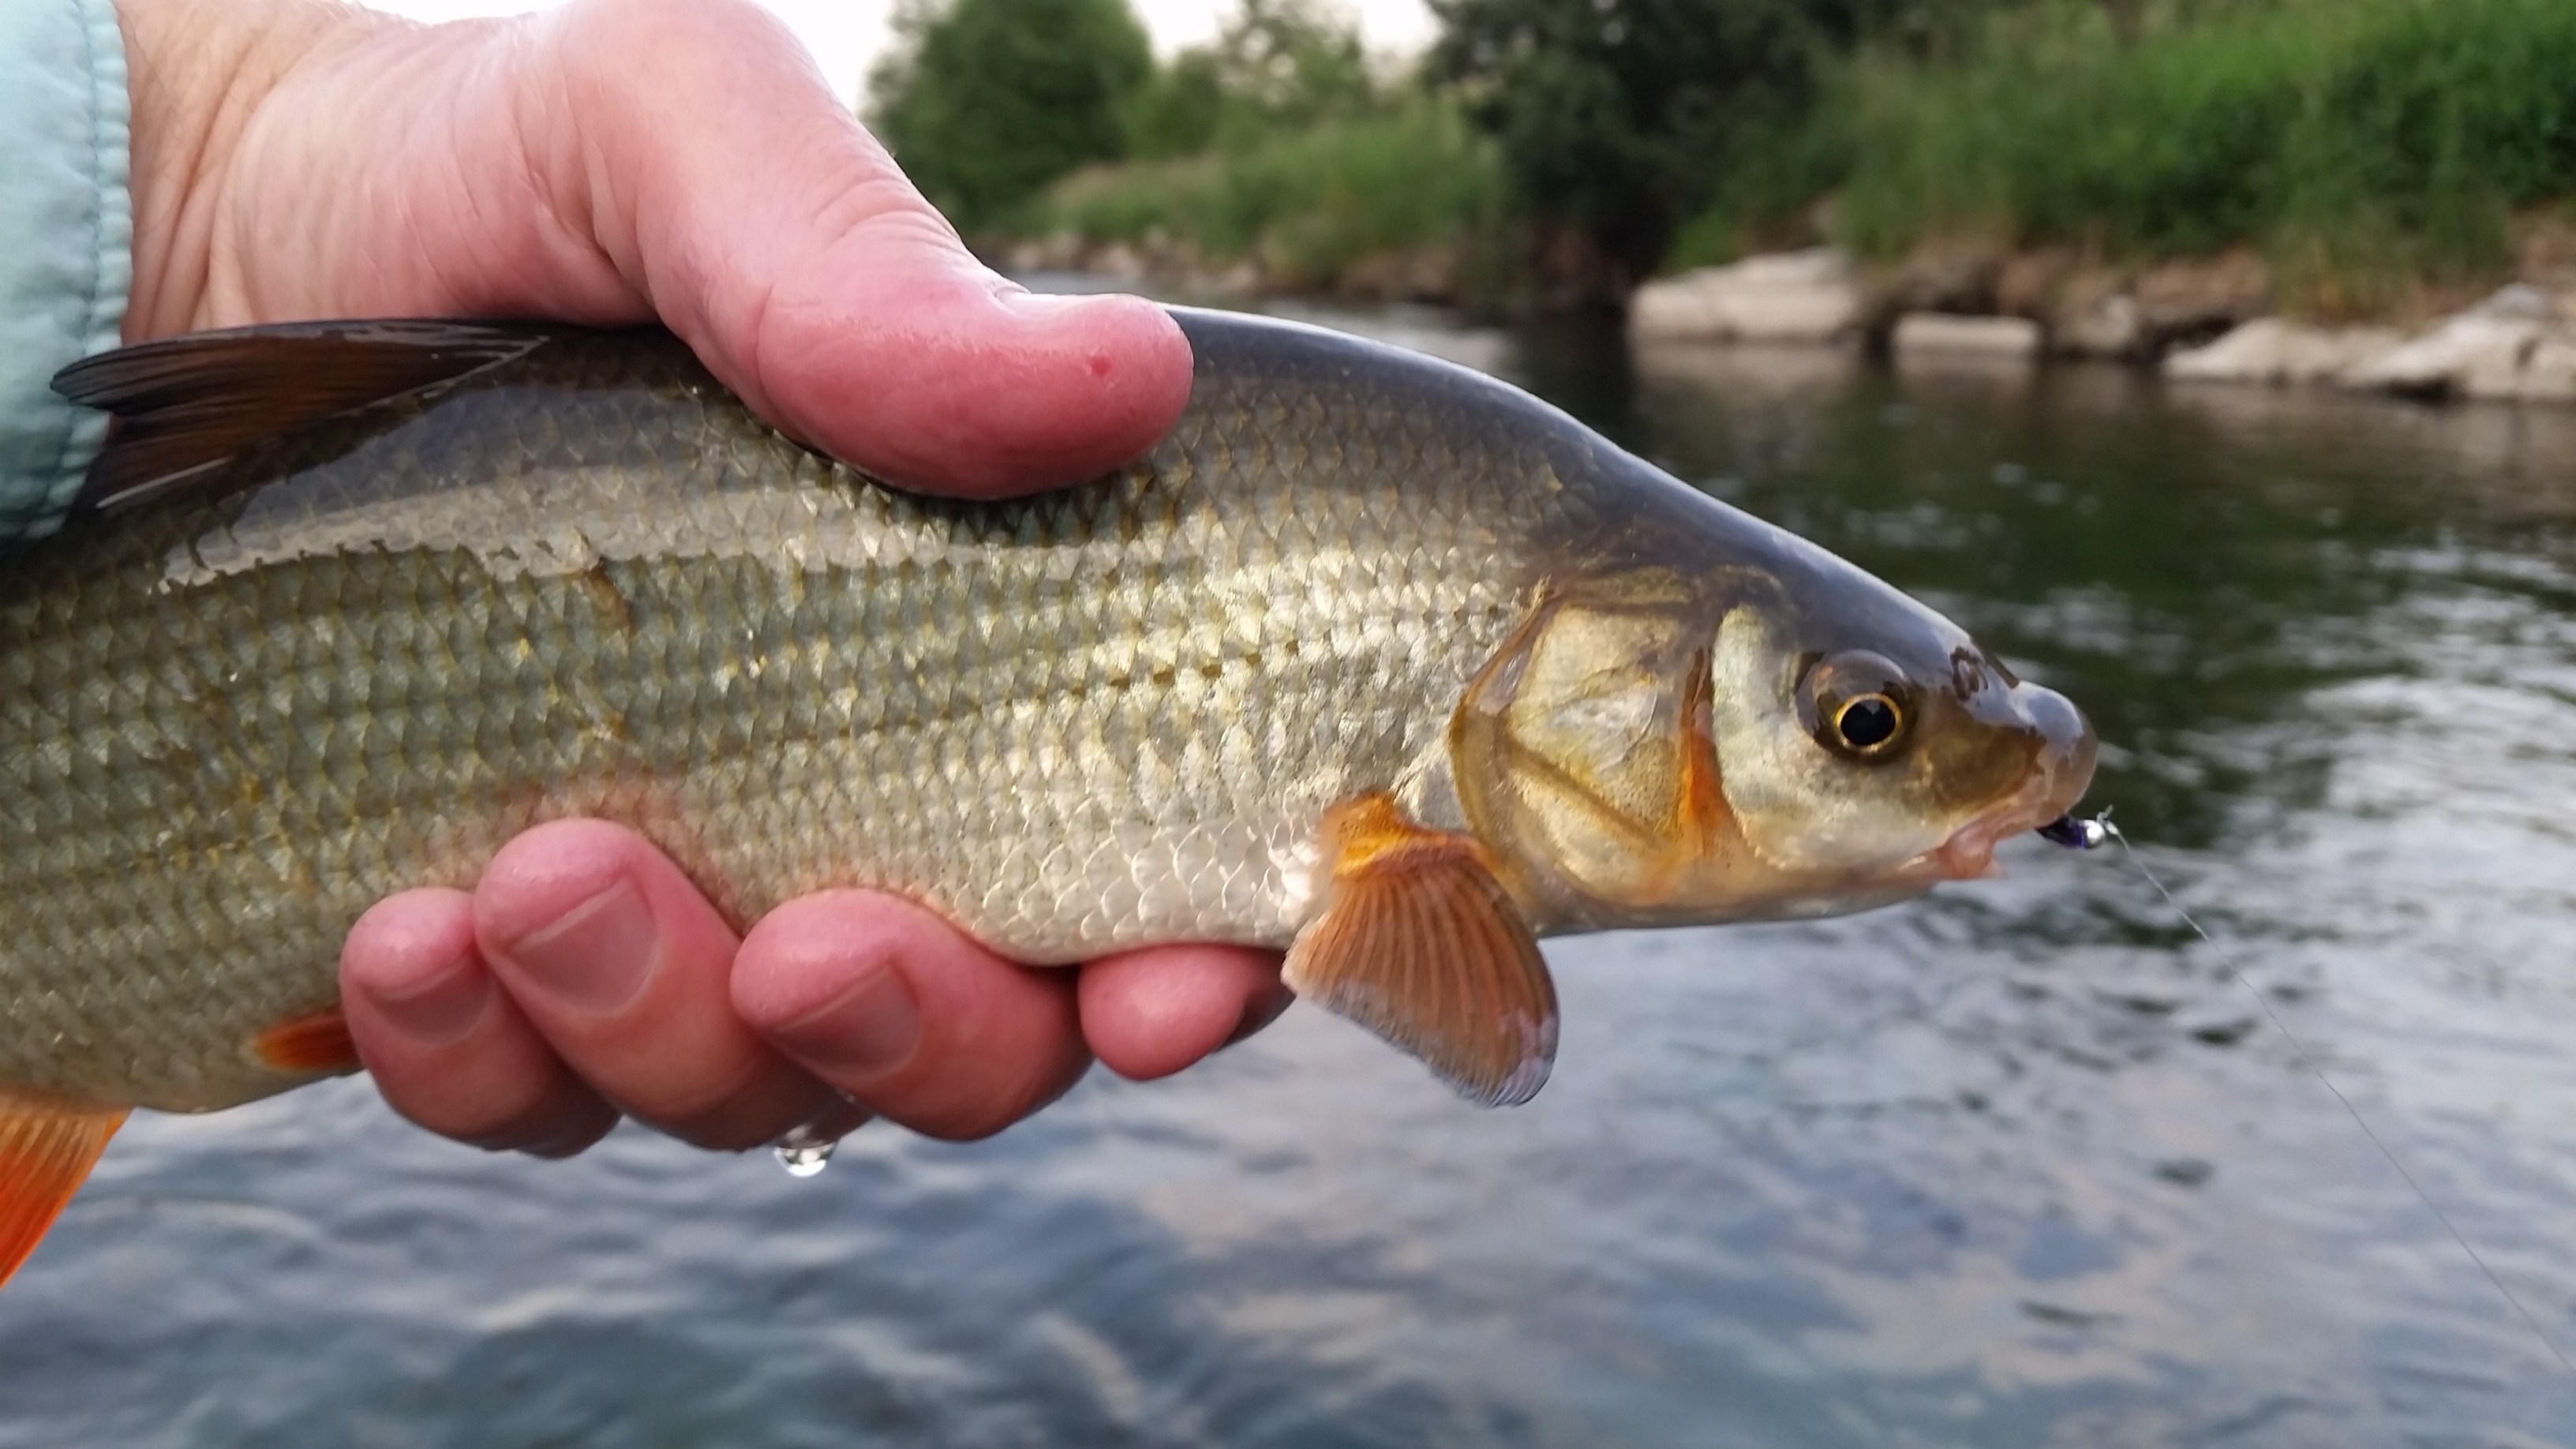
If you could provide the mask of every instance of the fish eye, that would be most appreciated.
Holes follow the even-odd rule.
[[[1866,754],[1885,745],[1900,732],[1903,720],[1902,708],[1888,695],[1873,693],[1843,702],[1836,712],[1832,725],[1841,742],[1852,751]]]
[[[1810,669],[1802,691],[1810,730],[1821,744],[1836,753],[1862,762],[1886,759],[1903,746],[1911,719],[1911,691],[1897,667],[1884,657],[1865,651],[1850,651],[1823,658]]]

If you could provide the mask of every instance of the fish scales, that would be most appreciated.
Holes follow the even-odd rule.
[[[658,335],[571,336],[446,389],[369,408],[250,451],[227,478],[76,529],[0,572],[0,769],[10,822],[0,854],[0,1080],[80,1099],[201,1110],[292,1085],[244,1052],[261,1028],[331,1004],[339,943],[362,910],[399,888],[467,885],[508,837],[543,819],[592,814],[630,823],[673,854],[737,922],[820,886],[877,885],[916,898],[1007,954],[1042,963],[1173,938],[1286,944],[1308,912],[1320,817],[1337,799],[1391,786],[1437,754],[1459,693],[1522,618],[1540,561],[1604,522],[1606,502],[1567,482],[1585,435],[1541,406],[1496,412],[1471,378],[1298,334],[1252,346],[1205,320],[1192,324],[1199,380],[1182,424],[1141,463],[1090,486],[1007,504],[962,504],[896,494],[777,436]]]

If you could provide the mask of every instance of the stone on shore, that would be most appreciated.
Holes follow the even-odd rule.
[[[2240,247],[2205,257],[2170,260],[2148,267],[2138,274],[2130,288],[2144,347],[2149,355],[2210,340],[2243,323],[2272,313],[2272,281],[2267,264],[2253,251]]]
[[[1798,252],[1754,257],[1727,266],[1699,269],[1641,285],[1631,299],[1630,330],[1638,340],[1680,341],[1828,342],[1852,331],[1859,319],[1863,297],[1844,256],[1833,249],[1817,248]]]
[[[1898,319],[1889,344],[1898,356],[1940,354],[2007,360],[2034,359],[2040,351],[2041,330],[2036,322],[2022,317],[1972,316],[1933,312],[1909,312]]]
[[[1868,288],[1866,325],[1873,333],[1891,328],[1895,319],[1914,312],[1980,316],[2011,310],[2001,305],[2009,258],[2006,252],[1990,241],[1967,238],[1949,238],[1915,246],[1893,270],[1873,269]],[[2016,290],[2027,290],[2033,279],[2018,276],[2012,279]]]
[[[2576,402],[2576,337],[2554,332],[2543,334],[2526,358],[2519,376],[2516,397],[2522,401],[2563,403]]]
[[[2576,288],[2557,294],[2519,282],[2412,338],[2387,326],[2324,327],[2268,315],[2272,279],[2260,258],[2246,248],[2125,272],[2057,250],[1999,259],[1989,248],[1923,248],[1893,272],[1863,273],[1829,247],[1757,257],[1647,283],[1632,297],[1631,337],[1640,344],[1723,342],[1819,343],[1857,336],[1883,337],[1899,361],[1957,367],[2025,366],[2043,353],[2161,361],[2167,379],[2274,385],[2326,384],[2419,397],[2576,403]]]
[[[2550,311],[2548,295],[2524,283],[2507,286],[2477,306],[2450,318],[2431,332],[2344,372],[2339,379],[2347,387],[2429,397],[2457,396],[2503,398],[2523,396],[2525,365],[2532,361],[2546,329]]]
[[[2056,350],[2069,356],[2120,359],[2135,357],[2146,345],[2148,339],[2134,298],[2125,291],[2104,289],[2081,295],[2070,285],[2070,298],[2061,306],[2049,334]]]
[[[2397,349],[2405,339],[2396,330],[2376,327],[2323,328],[2267,317],[2244,323],[2209,344],[2171,354],[2162,364],[2166,377],[2176,380],[2279,384],[2302,384],[2334,380]]]

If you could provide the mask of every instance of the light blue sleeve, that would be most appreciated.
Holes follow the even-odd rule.
[[[71,406],[50,390],[51,375],[72,361],[116,345],[132,282],[127,75],[122,40],[110,0],[0,0],[0,545],[40,536],[56,529],[105,433],[105,416]]]

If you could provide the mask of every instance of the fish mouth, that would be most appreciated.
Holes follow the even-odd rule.
[[[2066,814],[2048,773],[2036,774],[2021,790],[1979,813],[1921,859],[1933,879],[1966,880],[1982,878],[1992,872],[1994,847],[2004,839],[2039,827]]]
[[[2054,692],[2021,685],[2031,698],[2024,702],[2043,740],[2035,752],[2033,768],[2019,789],[1981,811],[1921,860],[1933,879],[1968,880],[1990,874],[1994,847],[2003,838],[2042,827],[2067,816],[2089,786],[2096,762],[2097,738],[2079,711]]]

